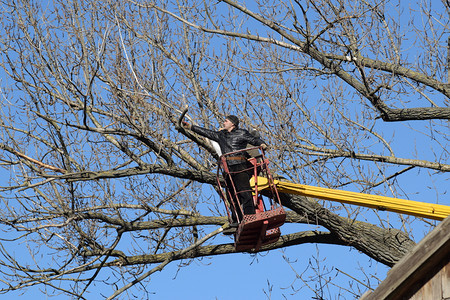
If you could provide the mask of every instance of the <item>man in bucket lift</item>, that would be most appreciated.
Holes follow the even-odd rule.
[[[228,115],[223,123],[223,127],[218,131],[211,130],[190,124],[182,121],[183,127],[187,128],[200,135],[210,139],[218,143],[223,154],[245,149],[248,144],[256,146],[260,146],[264,149],[267,149],[267,144],[261,139],[249,133],[247,130],[239,128],[239,118],[233,115]],[[245,215],[250,214],[255,214],[255,208],[253,204],[253,199],[249,181],[250,177],[249,172],[240,172],[248,168],[248,162],[246,157],[240,153],[235,156],[227,157],[227,164],[237,193]],[[238,219],[232,209],[232,222],[229,226],[235,229],[238,225]],[[242,220],[241,210],[238,207],[237,211],[239,219]],[[231,183],[227,182],[227,186],[232,187]],[[226,180],[229,180],[227,176]]]

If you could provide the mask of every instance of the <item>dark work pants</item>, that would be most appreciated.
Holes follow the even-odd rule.
[[[230,178],[226,175],[227,185],[230,190],[233,200],[235,208],[240,220],[242,220],[242,212],[238,203],[242,204],[243,214],[255,214],[255,208],[253,203],[253,199],[252,190],[249,183],[250,175],[248,171],[243,171],[249,167],[245,162],[241,164],[228,165],[230,173],[231,179],[234,183],[235,193],[232,189],[233,185],[231,183]],[[232,208],[232,214],[233,222],[237,220],[236,216]],[[240,202],[236,201],[235,192],[237,193],[239,201]],[[233,205],[230,206],[233,207]]]

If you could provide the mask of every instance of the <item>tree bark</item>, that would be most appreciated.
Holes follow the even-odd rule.
[[[395,109],[391,109],[385,110],[381,116],[384,121],[389,122],[405,121],[418,120],[445,119],[450,120],[450,108],[444,107],[417,107],[419,108]]]
[[[388,266],[392,266],[402,258],[415,244],[405,233],[392,228],[384,229],[371,224],[339,216],[331,212],[312,199],[301,196],[285,194],[280,194],[281,199],[283,204],[302,216],[307,217],[311,222],[325,227],[333,234],[337,236],[341,243],[355,248],[366,254],[370,257]]]

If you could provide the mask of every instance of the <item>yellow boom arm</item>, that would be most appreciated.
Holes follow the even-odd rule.
[[[309,197],[361,206],[382,210],[392,211],[393,212],[438,220],[442,220],[450,215],[450,206],[420,202],[388,197],[340,190],[317,187],[276,180],[273,182],[277,186],[277,190],[282,193],[294,194]],[[268,182],[266,178],[258,177],[257,182],[258,189],[263,189],[268,186]],[[251,183],[254,187],[254,178]]]

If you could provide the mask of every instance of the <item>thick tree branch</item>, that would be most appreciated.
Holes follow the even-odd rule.
[[[179,251],[152,255],[126,256],[121,252],[114,252],[112,255],[120,258],[110,262],[107,266],[121,266],[141,264],[162,263],[169,257],[177,257],[177,259],[184,259],[197,258],[207,256],[211,256],[238,253],[235,249],[234,244],[222,244],[220,245],[211,245],[198,247],[182,255],[178,255]],[[299,245],[307,243],[332,244],[339,245],[345,245],[333,234],[327,232],[313,231],[306,231],[282,236],[277,242],[269,245],[263,246],[260,251],[267,251],[285,247]],[[101,253],[94,251],[87,251],[82,254],[88,256],[92,256],[101,255]],[[90,269],[94,269],[98,267],[97,265],[87,267]]]
[[[306,197],[284,194],[280,194],[283,204],[299,214],[309,219],[312,223],[316,223],[323,226],[336,235],[342,244],[346,244],[352,246],[385,265],[392,266],[408,252],[416,243],[410,239],[407,234],[395,229],[384,229],[371,224],[354,220],[337,215],[324,208],[315,201]]]
[[[384,121],[391,122],[407,121],[422,120],[428,120],[437,119],[450,120],[450,107],[418,107],[416,108],[394,109],[389,109],[385,110],[381,117],[382,117]]]
[[[384,71],[394,75],[403,77],[408,78],[416,82],[421,83],[434,89],[445,95],[446,97],[450,97],[450,86],[447,84],[439,81],[434,78],[421,73],[391,62],[385,62],[368,58],[361,55],[357,55],[353,58],[346,56],[342,55],[338,55],[330,53],[323,53],[329,59],[343,61],[349,61],[354,62],[363,67],[373,69]]]

